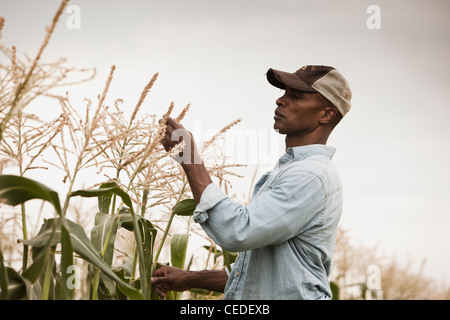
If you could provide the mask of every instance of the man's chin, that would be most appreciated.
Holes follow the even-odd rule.
[[[275,132],[279,133],[280,134],[286,134],[283,129],[284,128],[280,128],[280,126],[279,126],[275,123],[273,127]]]

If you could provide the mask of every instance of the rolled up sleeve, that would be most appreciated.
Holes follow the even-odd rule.
[[[201,196],[200,202],[197,205],[193,215],[194,221],[198,223],[202,223],[206,221],[209,217],[207,211],[211,209],[215,206],[221,201],[228,197],[216,184],[212,183],[206,187]]]

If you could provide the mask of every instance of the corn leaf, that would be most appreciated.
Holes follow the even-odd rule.
[[[150,221],[146,219],[141,216],[137,217],[137,226],[139,229],[139,234],[141,234],[141,243],[137,243],[138,249],[142,251],[142,253],[139,252],[139,265],[141,285],[143,292],[145,298],[149,300],[151,297],[151,269],[153,258],[153,249],[154,243],[156,236],[157,230],[153,226]],[[135,232],[136,235],[136,229]]]
[[[70,235],[68,232],[66,227],[62,225],[63,219],[46,219],[39,232],[35,238],[28,240],[18,240],[25,244],[32,247],[32,252],[33,262],[27,269],[23,271],[22,276],[28,280],[33,284],[44,274],[47,263],[51,263],[50,259],[52,255],[51,253],[59,242],[62,246],[60,267],[61,271],[61,278],[57,278],[58,288],[58,299],[73,299],[74,291],[73,287],[67,285],[70,274],[68,273],[69,267],[73,265],[73,250]]]
[[[145,298],[149,299],[151,294],[150,285],[151,264],[146,263],[146,253],[148,256],[148,253],[144,252],[144,240],[143,228],[139,224],[139,219],[135,214],[133,208],[131,199],[128,194],[119,187],[115,185],[115,187],[104,188],[100,189],[88,190],[79,190],[72,193],[71,192],[71,196],[94,197],[105,196],[112,192],[121,198],[124,204],[129,207],[130,212],[133,218],[133,226],[138,255],[139,257],[139,263],[140,277],[146,281],[141,281],[142,292]]]
[[[79,190],[75,191],[70,194],[71,197],[75,196],[88,197],[107,197],[113,195],[111,194],[115,194],[121,197],[121,198],[125,205],[126,205],[130,208],[132,208],[132,203],[131,199],[128,194],[119,187],[120,186],[115,185],[115,186],[108,187],[97,189],[83,190]]]
[[[139,291],[124,282],[114,273],[109,265],[104,261],[99,253],[94,246],[89,240],[85,233],[83,228],[77,224],[69,220],[65,219],[63,222],[70,238],[71,244],[74,252],[76,252],[80,257],[96,266],[109,277],[114,280],[124,293],[131,299],[141,299],[143,298]],[[61,219],[50,219],[46,221],[47,226],[41,228],[42,232],[32,239],[26,241],[22,240],[24,243],[35,247],[48,245],[52,245],[52,246],[61,241],[62,232],[56,226],[56,230],[53,235],[49,230],[52,224],[58,225],[62,223]],[[61,287],[65,286],[66,282],[63,282]],[[64,269],[61,273],[65,273]],[[54,237],[53,238],[49,240],[50,237]]]
[[[60,226],[61,220],[53,218],[51,219],[45,219],[37,235],[29,240],[19,239],[18,241],[26,245],[38,248],[44,247],[51,239],[50,246],[54,246],[60,242],[61,237],[61,233]],[[55,235],[55,237],[52,237],[53,232]]]
[[[109,211],[111,203],[113,192],[111,191],[106,193],[105,193],[100,196],[98,196],[98,207],[100,212],[105,214],[109,214]],[[105,189],[109,188],[118,187],[118,185],[114,182],[108,182],[100,185],[99,189]]]
[[[41,199],[50,202],[54,207],[59,216],[61,213],[61,208],[59,198],[57,192],[38,182],[28,178],[12,175],[0,175],[0,203],[6,203],[12,206],[20,204],[32,199]]]
[[[39,199],[50,202],[59,216],[63,218],[58,193],[43,184],[31,179],[19,176],[11,175],[0,175],[0,203],[3,202],[13,206],[20,204],[32,199]],[[62,256],[61,265],[64,271],[68,266],[73,265],[73,251],[70,238],[67,232],[65,223],[61,223],[61,229]],[[40,257],[30,270],[25,274],[34,282],[42,271],[42,263],[46,261],[46,257]],[[73,296],[73,289],[70,289],[65,285],[62,285],[61,290],[62,297],[70,300]],[[61,282],[65,284],[69,275],[62,271]]]
[[[182,269],[184,269],[186,254],[189,235],[187,234],[174,234],[171,240],[171,258],[172,266]]]
[[[91,232],[91,242],[96,249],[102,256],[104,261],[110,266],[112,265],[114,250],[114,246],[117,230],[120,224],[117,214],[113,216],[108,214],[109,204],[106,208],[106,213],[99,212],[95,217],[94,227]],[[116,295],[116,284],[107,276],[102,272],[101,272],[98,285],[98,296],[103,300],[110,299]],[[99,207],[101,202],[99,197]]]
[[[26,240],[18,240],[27,245],[32,246],[32,250],[33,262],[27,269],[23,271],[22,275],[26,278],[32,283],[39,279],[44,271],[47,261],[50,255],[51,247],[55,246],[60,242],[61,236],[60,220],[50,219],[44,222],[39,232],[34,239]]]
[[[70,275],[69,268],[74,265],[73,258],[73,254],[74,250],[72,244],[71,235],[70,235],[66,225],[65,220],[63,220],[63,225],[61,228],[61,281],[60,289],[61,291],[61,298],[65,300],[72,300],[74,296],[74,286],[69,286],[68,283]]]
[[[9,283],[8,272],[7,268],[4,264],[4,260],[2,252],[0,247],[0,288],[1,292],[0,297],[1,300],[8,300],[9,298]]]
[[[186,199],[177,203],[172,209],[172,210],[175,215],[184,216],[192,216],[196,207],[196,204],[194,199]]]
[[[129,298],[134,299],[141,299],[143,298],[139,291],[129,285],[121,280],[112,270],[110,266],[104,261],[93,245],[89,240],[85,233],[83,228],[77,224],[68,220],[66,220],[71,239],[73,250],[77,253],[84,259],[90,262],[115,281],[122,291],[126,293]]]
[[[148,288],[146,299],[149,299],[151,295],[150,289],[151,285],[150,283],[151,275],[151,267],[153,259],[153,251],[155,239],[157,234],[157,230],[150,221],[139,215],[136,215],[137,224],[142,238],[141,243],[137,245],[142,247],[143,257],[145,268],[141,267],[142,263],[140,259],[140,276],[141,280]],[[130,211],[126,209],[122,209],[120,213],[117,214],[119,222],[118,223],[119,226],[123,227],[129,231],[135,231],[134,224],[134,218]]]
[[[11,300],[28,299],[31,286],[29,282],[16,271],[12,268],[8,267],[4,268],[7,278],[7,282],[3,282],[4,280],[0,279],[0,296],[2,300],[7,300],[5,299]]]
[[[171,260],[172,266],[177,268],[184,269],[186,256],[187,247],[189,235],[187,234],[174,234],[171,240]],[[180,292],[171,292],[172,296],[166,296],[166,300],[178,300],[180,296]]]
[[[7,300],[28,299],[31,285],[28,281],[12,268],[5,266],[2,252],[0,249],[0,300]]]
[[[122,209],[118,214],[120,225],[124,228],[129,231],[134,231],[134,223],[133,225],[134,220],[133,215],[131,215],[130,211],[127,209],[122,208]],[[140,216],[138,216],[138,218],[143,218]]]
[[[114,244],[118,227],[121,221],[115,216],[99,212],[95,217],[94,227],[92,228],[91,235],[91,241],[92,243],[99,253],[102,253],[103,259],[107,262],[108,266],[112,264],[113,255],[114,251]]]

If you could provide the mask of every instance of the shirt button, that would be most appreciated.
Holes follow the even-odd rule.
[[[238,277],[240,273],[238,272],[236,272],[235,276]]]

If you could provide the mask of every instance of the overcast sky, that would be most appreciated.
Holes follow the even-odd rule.
[[[133,105],[145,85],[154,73],[159,72],[160,76],[143,110],[151,114],[162,115],[173,100],[178,111],[188,103],[193,105],[184,122],[185,127],[194,131],[199,141],[213,129],[217,130],[237,118],[244,118],[238,128],[244,132],[259,132],[256,146],[248,146],[250,151],[259,156],[247,158],[246,178],[233,182],[237,193],[247,192],[252,172],[258,164],[259,172],[271,168],[284,150],[284,139],[272,130],[275,101],[281,94],[280,90],[270,86],[264,75],[270,67],[292,72],[307,64],[334,65],[348,80],[353,92],[352,108],[327,142],[338,149],[333,160],[340,171],[344,186],[344,211],[340,225],[349,230],[355,243],[374,245],[418,266],[423,258],[427,259],[425,270],[428,274],[449,283],[450,213],[448,204],[450,192],[450,173],[448,169],[450,125],[450,24],[449,20],[450,2],[446,0],[416,1],[409,0],[381,1],[348,0],[310,1],[205,1],[94,1],[70,1],[80,8],[80,29],[70,29],[67,24],[70,14],[64,14],[43,57],[43,61],[53,61],[60,57],[68,57],[68,65],[80,67],[96,67],[98,77],[88,85],[70,89],[71,96],[95,98],[102,89],[111,65],[116,65],[116,75],[110,90],[110,99],[121,98]],[[16,45],[19,54],[35,55],[44,36],[44,27],[49,24],[60,1],[0,0],[0,15],[6,18],[2,42],[9,46]],[[371,30],[366,26],[368,6],[374,4],[381,9],[381,30]],[[238,158],[240,150],[230,150],[230,154]]]

